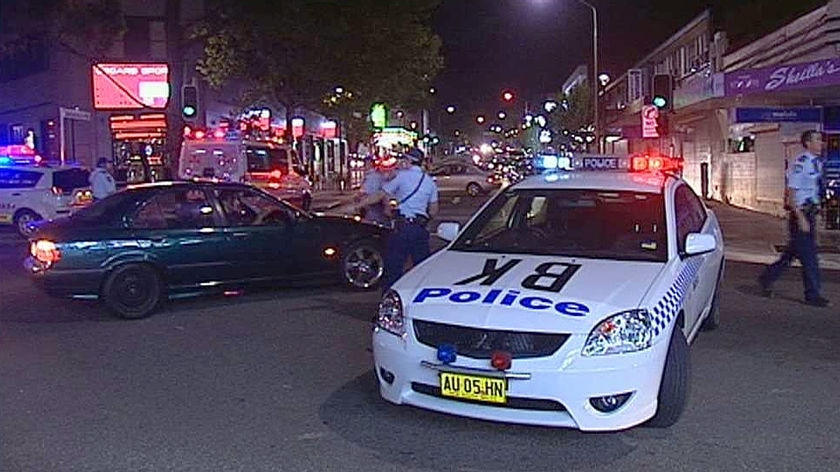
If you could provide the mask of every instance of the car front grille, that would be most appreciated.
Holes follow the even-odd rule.
[[[411,386],[414,391],[422,394],[455,401],[480,404],[487,406],[528,410],[547,411],[556,411],[554,412],[566,411],[564,405],[554,400],[513,397],[507,397],[506,403],[502,404],[487,403],[443,396],[439,387],[417,382],[412,382]]]
[[[492,330],[452,325],[420,320],[413,320],[414,334],[419,342],[435,349],[444,344],[455,345],[457,354],[472,358],[483,359],[489,359],[493,351],[508,351],[514,359],[546,357],[555,353],[568,338],[569,334],[539,333]]]

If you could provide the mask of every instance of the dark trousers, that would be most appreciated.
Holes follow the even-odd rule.
[[[414,223],[398,222],[395,229],[391,234],[387,242],[384,265],[384,280],[383,289],[387,289],[402,276],[406,260],[410,257],[415,266],[430,255],[430,234],[424,225]]]
[[[770,285],[775,282],[790,265],[794,258],[799,259],[802,265],[802,276],[806,300],[813,300],[820,297],[820,279],[817,252],[815,214],[811,213],[807,215],[810,231],[806,233],[800,230],[796,217],[792,212],[789,219],[789,239],[787,247],[776,262],[766,267],[760,277],[763,284]]]

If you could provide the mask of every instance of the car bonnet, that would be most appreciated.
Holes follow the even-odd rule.
[[[640,262],[510,254],[473,253],[454,251],[441,251],[398,281],[394,288],[401,295],[408,317],[436,322],[493,329],[541,332],[587,333],[604,318],[622,311],[636,308],[665,265],[657,262]]]

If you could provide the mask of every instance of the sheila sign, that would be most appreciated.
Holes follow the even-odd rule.
[[[726,96],[760,93],[771,93],[806,88],[840,85],[840,58],[835,58],[806,63],[774,66],[726,73],[725,80]]]

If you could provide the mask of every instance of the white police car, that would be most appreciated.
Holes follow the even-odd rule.
[[[45,219],[53,219],[69,215],[74,211],[92,202],[92,195],[88,181],[89,172],[85,169],[67,166],[57,167],[47,167],[39,165],[19,165],[0,160],[0,224],[14,224],[22,237],[29,237],[35,229],[31,223]]]
[[[682,179],[670,173],[680,162],[669,158],[642,156],[628,158],[585,156],[559,159],[552,156],[550,166],[563,169],[527,179],[503,191],[485,205],[460,232],[457,223],[442,223],[437,235],[453,242],[406,274],[382,298],[373,333],[374,366],[382,397],[388,401],[469,417],[515,423],[577,428],[591,431],[624,429],[647,421],[656,427],[675,424],[686,404],[689,380],[689,344],[700,330],[718,327],[718,288],[723,271],[723,240],[717,219]]]

